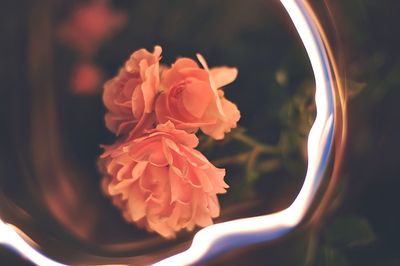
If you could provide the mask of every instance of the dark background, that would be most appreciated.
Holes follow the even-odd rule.
[[[348,92],[349,139],[335,203],[316,227],[305,226],[289,236],[270,244],[263,244],[229,253],[209,263],[213,265],[400,265],[400,217],[398,205],[400,201],[399,156],[400,117],[399,106],[400,64],[398,18],[399,2],[390,0],[337,0],[333,1],[310,1],[328,28]],[[239,78],[225,90],[227,97],[237,104],[242,114],[240,125],[252,136],[265,143],[277,144],[283,132],[297,135],[291,139],[294,152],[288,153],[283,168],[258,175],[250,187],[241,186],[241,177],[247,173],[233,166],[228,181],[238,189],[222,198],[223,206],[231,206],[234,198],[243,201],[258,199],[264,203],[262,210],[270,212],[281,209],[288,205],[296,194],[302,181],[305,163],[301,155],[302,135],[310,125],[303,121],[301,113],[288,113],[287,106],[293,105],[293,99],[309,99],[313,88],[310,67],[302,46],[279,2],[255,0],[247,1],[159,1],[112,1],[113,8],[127,12],[128,22],[111,38],[105,42],[91,60],[104,70],[106,80],[111,77],[132,51],[144,47],[150,50],[157,44],[163,46],[163,61],[170,64],[178,56],[194,57],[196,52],[203,53],[210,66],[226,65],[238,66]],[[2,1],[1,15],[0,76],[2,80],[0,92],[0,141],[3,193],[28,211],[31,207],[18,184],[21,166],[12,159],[14,155],[28,153],[24,146],[31,133],[28,126],[21,126],[19,120],[30,124],[30,101],[38,92],[30,89],[28,63],[35,49],[30,46],[30,33],[43,30],[32,26],[33,3],[26,1]],[[47,72],[54,85],[53,90],[63,146],[74,164],[90,177],[89,183],[99,182],[94,160],[100,151],[98,144],[111,142],[114,137],[104,129],[102,117],[104,113],[100,93],[82,96],[71,93],[69,82],[72,66],[81,56],[56,38],[57,25],[67,18],[77,1],[58,1],[39,2],[45,15],[50,12],[52,47],[49,56],[54,68],[37,70]],[[14,265],[23,262],[7,250],[2,249],[0,259],[1,265]],[[279,81],[276,73],[284,71],[286,82]],[[15,126],[21,130],[16,136],[10,128]],[[209,156],[218,158],[218,152],[211,152]]]

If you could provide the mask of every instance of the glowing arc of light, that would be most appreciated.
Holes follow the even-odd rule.
[[[18,253],[35,264],[37,265],[60,266],[65,266],[65,265],[57,262],[49,258],[42,254],[30,245],[17,231],[11,224],[4,223],[0,218],[0,244],[3,244],[11,248]]]
[[[276,213],[255,217],[235,220],[210,226],[199,231],[195,236],[189,249],[154,264],[154,266],[171,265],[192,265],[212,257],[219,253],[238,247],[275,239],[287,233],[298,225],[304,217],[312,202],[318,189],[326,167],[333,139],[334,121],[334,103],[332,78],[329,61],[319,31],[309,13],[308,7],[304,0],[280,0],[292,20],[309,56],[315,79],[316,89],[315,99],[317,115],[308,137],[308,162],[307,171],[304,183],[298,195],[292,204],[286,209]]]
[[[317,116],[308,136],[308,166],[304,183],[297,197],[291,205],[286,209],[276,213],[256,217],[240,219],[213,225],[200,230],[195,236],[189,249],[158,262],[153,265],[189,265],[199,263],[225,251],[242,246],[275,239],[287,233],[293,229],[300,223],[310,206],[318,188],[327,165],[328,158],[332,144],[334,123],[334,106],[332,78],[329,62],[321,37],[315,23],[309,13],[308,7],[305,0],[280,0],[287,11],[293,22],[309,56],[314,74],[316,87],[316,93],[315,98],[317,110]],[[0,218],[0,243],[13,249],[37,265],[60,266],[64,265],[53,260],[42,254],[27,242],[11,224],[6,224]]]

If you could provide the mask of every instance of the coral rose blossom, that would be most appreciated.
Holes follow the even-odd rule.
[[[106,193],[112,197],[114,204],[122,210],[124,218],[131,222],[135,222],[140,226],[146,228],[150,231],[154,231],[167,238],[175,237],[176,232],[182,229],[192,230],[196,226],[206,226],[212,224],[212,218],[218,217],[220,209],[216,194],[226,192],[227,185],[224,181],[225,170],[217,168],[210,163],[200,152],[194,149],[199,144],[196,136],[185,131],[176,129],[171,122],[159,125],[154,129],[147,131],[147,135],[106,148],[105,152],[100,159],[100,165],[104,175],[103,186]]]
[[[144,49],[141,49],[133,53],[130,58],[120,70],[117,76],[110,80],[105,84],[103,96],[103,101],[108,111],[105,116],[105,120],[107,128],[118,135],[132,135],[139,131],[150,127],[154,122],[154,101],[159,85],[159,63],[161,52],[161,46],[155,46],[153,54]]]
[[[234,81],[237,75],[237,68],[220,67],[209,70],[205,60],[201,55],[196,55],[204,68],[200,68],[196,62],[188,58],[180,58],[174,63],[170,69],[164,71],[161,78],[161,87],[162,92],[157,99],[156,104],[156,115],[159,122],[163,123],[169,120],[173,122],[177,128],[193,132],[199,128],[206,134],[216,139],[220,139],[224,138],[224,134],[237,126],[237,122],[240,118],[240,114],[235,104],[225,99],[223,91],[220,88]]]

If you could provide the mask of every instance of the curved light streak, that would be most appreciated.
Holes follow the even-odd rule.
[[[304,183],[298,195],[292,204],[286,209],[276,213],[256,217],[240,219],[213,225],[200,230],[195,236],[189,249],[154,264],[155,266],[170,265],[190,265],[197,264],[213,257],[220,253],[239,247],[275,239],[294,229],[301,221],[312,203],[326,168],[333,140],[334,124],[334,89],[330,67],[330,63],[321,37],[317,27],[308,10],[309,6],[302,0],[280,0],[290,16],[308,54],[312,67],[315,79],[316,89],[315,97],[317,113],[316,118],[308,137],[308,165]]]
[[[19,233],[19,230],[12,225],[5,223],[0,219],[0,243],[10,248],[20,254],[24,257],[37,265],[60,266],[65,266],[65,264],[62,264],[50,259],[38,251],[33,247],[22,237],[23,233]]]
[[[255,217],[239,219],[213,225],[200,230],[194,237],[190,248],[182,252],[155,263],[156,266],[167,265],[189,265],[201,263],[223,252],[239,247],[275,239],[293,230],[303,219],[315,196],[326,168],[333,140],[334,124],[334,89],[330,65],[325,47],[316,23],[311,15],[310,8],[304,0],[280,0],[291,18],[304,45],[310,60],[314,74],[316,87],[315,99],[317,110],[316,118],[308,137],[308,165],[304,183],[298,195],[294,201],[287,209],[271,214]],[[3,222],[0,218],[0,244],[7,246],[14,250],[37,265],[59,266],[64,265],[53,260],[42,254],[26,241],[24,236],[14,226]]]

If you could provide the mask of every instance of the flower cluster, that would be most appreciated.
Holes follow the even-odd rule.
[[[202,67],[189,58],[179,58],[170,68],[160,64],[162,48],[157,45],[152,53],[144,49],[134,52],[121,69],[117,76],[107,82],[104,87],[103,100],[108,111],[105,116],[106,127],[120,138],[114,145],[104,146],[105,150],[99,160],[99,168],[103,175],[102,185],[105,192],[121,210],[125,219],[149,230],[154,231],[167,238],[173,238],[180,229],[192,230],[196,226],[206,226],[212,224],[212,218],[218,217],[220,209],[216,194],[225,192],[228,185],[224,182],[225,170],[217,168],[208,161],[205,156],[195,149],[199,141],[195,134],[198,129],[214,139],[223,139],[225,134],[235,127],[240,115],[236,105],[225,98],[221,88],[235,80],[238,71],[234,68],[222,67],[209,69],[202,55],[196,55]]]

